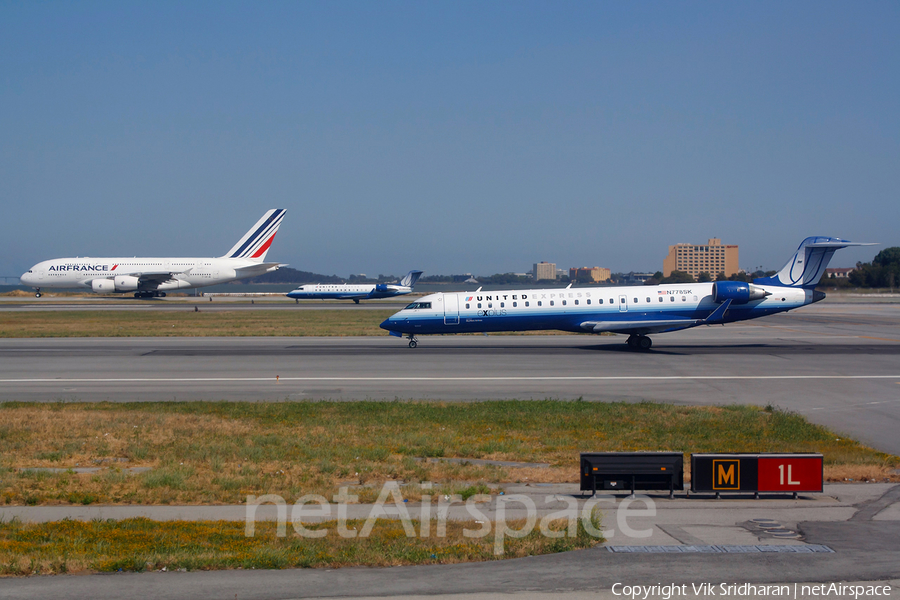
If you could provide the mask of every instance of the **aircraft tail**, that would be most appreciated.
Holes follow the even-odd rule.
[[[856,243],[838,238],[814,236],[806,238],[801,244],[794,255],[780,271],[773,276],[754,280],[754,284],[771,285],[812,289],[818,284],[835,251],[850,246],[874,245],[869,243]]]
[[[286,210],[282,209],[271,209],[265,213],[261,219],[239,240],[229,252],[221,258],[240,258],[247,259],[260,263],[264,261],[267,252],[282,221]]]
[[[412,270],[400,281],[400,285],[412,288],[415,284],[424,271]]]

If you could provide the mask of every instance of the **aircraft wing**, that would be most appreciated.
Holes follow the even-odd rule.
[[[141,283],[152,283],[159,284],[174,279],[175,273],[171,271],[158,271],[156,272],[149,272],[133,273],[132,275],[139,278]]]
[[[580,324],[581,328],[591,333],[611,332],[635,334],[644,334],[668,332],[693,327],[704,323],[704,320],[692,319],[673,319],[667,320],[662,319],[658,320],[616,321],[587,321]]]
[[[705,319],[682,318],[678,319],[661,319],[621,321],[617,320],[607,321],[587,321],[580,324],[583,329],[590,332],[597,333],[608,331],[613,332],[635,334],[645,334],[669,332],[722,321],[733,300],[729,299],[715,308]]]

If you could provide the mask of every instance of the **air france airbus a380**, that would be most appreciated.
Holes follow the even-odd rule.
[[[410,293],[423,271],[412,270],[397,284],[305,284],[287,294],[288,298],[298,299],[352,299],[357,305],[361,299],[373,299],[386,298]]]
[[[670,332],[703,325],[731,323],[786,311],[822,300],[826,294],[814,290],[835,251],[848,246],[871,245],[827,237],[809,237],[803,241],[792,259],[775,276],[753,280],[753,284],[729,281],[673,285],[573,289],[571,285],[565,288],[482,292],[438,293],[425,296],[385,320],[380,326],[396,336],[407,335],[411,349],[417,346],[417,334],[440,334],[540,330],[556,330],[593,333],[610,332],[628,334],[627,345],[632,348],[647,350],[653,344],[648,334]]]
[[[34,266],[21,276],[21,283],[36,288],[36,296],[40,297],[42,288],[87,288],[97,293],[134,292],[135,298],[164,297],[166,291],[203,287],[260,275],[278,269],[282,264],[263,262],[285,214],[285,209],[271,209],[221,258],[88,258],[63,258],[44,261]]]

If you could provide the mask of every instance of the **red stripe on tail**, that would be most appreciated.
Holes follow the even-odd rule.
[[[275,236],[274,232],[271,237],[253,254],[251,258],[258,258],[266,252],[270,246]]]

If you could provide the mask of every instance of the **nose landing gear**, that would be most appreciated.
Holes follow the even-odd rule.
[[[35,288],[35,297],[38,298],[42,297],[42,295],[40,291],[40,288]]]
[[[646,351],[650,349],[652,345],[652,340],[648,337],[644,335],[637,335],[631,334],[626,341],[627,346],[632,349],[637,349]]]
[[[417,339],[415,335],[411,334],[408,336],[409,342],[408,344],[409,348],[416,348],[417,346]]]

